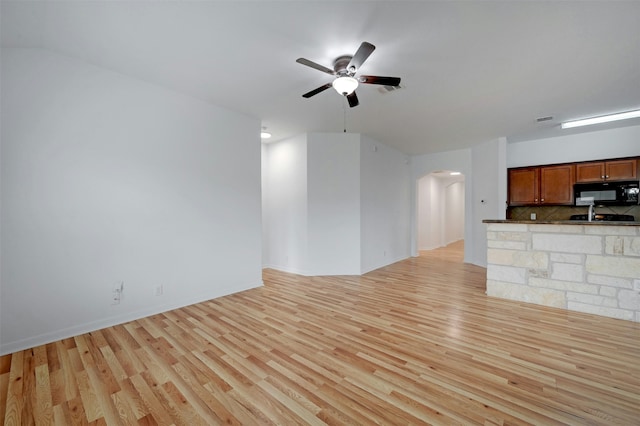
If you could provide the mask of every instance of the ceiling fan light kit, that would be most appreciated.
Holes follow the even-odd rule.
[[[365,76],[355,77],[356,72],[375,49],[374,45],[364,41],[353,56],[346,55],[338,57],[334,62],[333,69],[328,68],[304,58],[298,58],[296,62],[336,77],[332,83],[328,83],[302,95],[305,98],[309,98],[332,87],[341,95],[346,97],[351,108],[357,106],[359,102],[355,91],[359,83],[389,86],[399,86],[401,79],[397,77]]]
[[[349,94],[353,93],[358,86],[358,82],[355,78],[347,76],[342,76],[335,79],[332,84],[333,88],[340,94],[344,96],[351,95]]]

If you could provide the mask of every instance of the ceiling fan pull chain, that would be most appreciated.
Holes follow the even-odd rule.
[[[347,101],[346,96],[344,96],[343,109],[343,118],[344,128],[343,132],[345,133],[347,132],[346,127],[346,116],[347,110],[346,105]]]

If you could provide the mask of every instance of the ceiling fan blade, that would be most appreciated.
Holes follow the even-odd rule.
[[[303,58],[297,58],[296,62],[310,67],[315,69],[326,73],[332,75],[336,75],[336,72],[333,70],[316,63],[307,59]]]
[[[358,105],[359,105],[359,101],[355,92],[355,91],[348,95],[347,94],[347,99],[350,107],[352,107],[352,108]]]
[[[357,78],[360,83],[370,84],[374,84],[390,86],[399,86],[402,78],[395,77],[371,76],[364,75]]]
[[[375,50],[375,46],[367,42],[363,42],[358,49],[347,66],[347,70],[352,74],[356,72],[371,54]]]
[[[324,85],[313,90],[302,95],[305,98],[309,98],[319,93],[320,93],[329,88],[332,87],[332,83],[328,83]]]

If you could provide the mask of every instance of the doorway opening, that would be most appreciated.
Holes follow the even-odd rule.
[[[464,250],[465,210],[465,176],[459,172],[447,170],[439,170],[424,176],[418,180],[417,185],[417,247],[419,253],[425,251],[448,247],[456,251]]]

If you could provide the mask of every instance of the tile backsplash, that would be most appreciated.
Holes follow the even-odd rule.
[[[586,214],[589,206],[524,206],[522,207],[509,207],[507,210],[507,219],[518,220],[530,220],[531,213],[535,213],[538,220],[569,220],[570,216],[576,214]],[[596,206],[596,212],[600,214],[625,214],[634,216],[636,221],[640,221],[640,204],[633,206],[604,206],[600,207]]]

